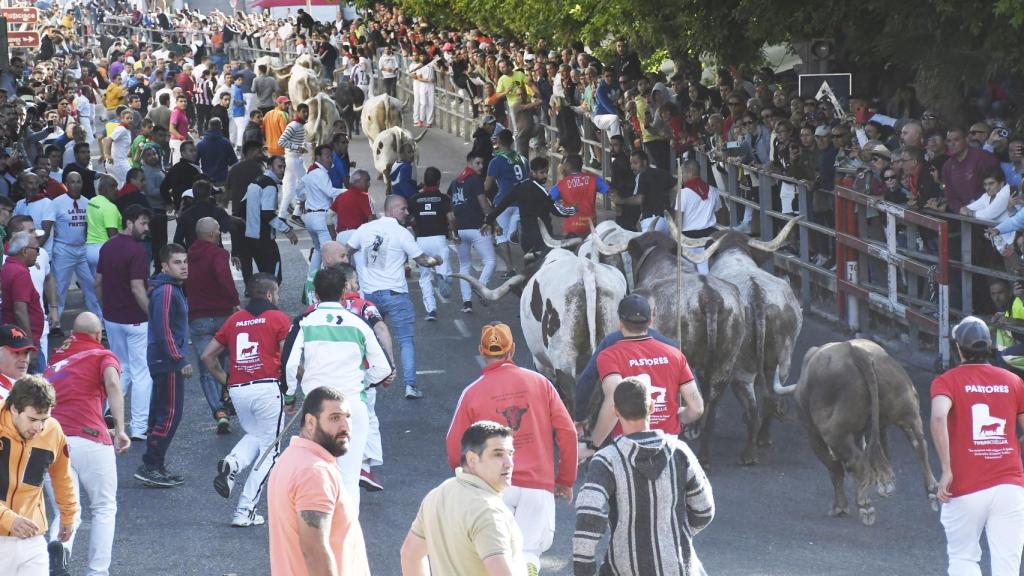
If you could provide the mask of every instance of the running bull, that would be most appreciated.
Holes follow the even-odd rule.
[[[407,103],[388,95],[382,94],[368,99],[359,106],[353,106],[353,110],[360,112],[360,124],[362,133],[366,135],[372,146],[380,133],[392,127],[400,127],[403,122],[403,109]]]
[[[374,141],[372,146],[373,162],[376,169],[382,174],[389,174],[392,164],[399,160],[401,148],[406,145],[415,147],[425,137],[427,130],[415,137],[408,130],[395,126],[387,129],[379,133]],[[390,179],[388,189],[390,193]]]
[[[911,444],[922,467],[924,485],[933,509],[938,509],[936,494],[938,484],[932,472],[920,414],[917,392],[904,368],[880,346],[869,340],[857,339],[810,348],[804,357],[799,382],[790,386],[774,385],[775,393],[794,394],[800,416],[815,454],[828,469],[834,489],[834,498],[830,515],[847,516],[849,508],[844,485],[844,471],[849,470],[856,482],[857,505],[861,522],[870,526],[876,521],[876,512],[867,494],[871,485],[876,485],[879,496],[888,496],[894,489],[894,477],[890,462],[887,429],[890,424],[898,425]]]

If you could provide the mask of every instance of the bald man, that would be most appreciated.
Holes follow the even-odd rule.
[[[342,244],[336,241],[327,241],[321,247],[321,268],[327,268],[334,267],[340,264],[348,263],[348,253]],[[314,277],[318,269],[310,268],[303,290],[302,297],[302,301],[304,305],[314,306],[318,303],[313,284]]]
[[[203,217],[196,222],[196,240],[188,249],[189,274],[184,284],[188,296],[190,333],[197,360],[223,324],[239,308],[239,296],[230,268],[230,253],[220,245],[221,230],[218,221],[211,217]],[[221,386],[202,362],[198,362],[201,387],[217,426],[217,435],[230,433],[230,421]],[[222,354],[219,359],[222,366],[226,371],[226,357]]]
[[[117,477],[115,454],[125,453],[132,443],[125,430],[124,405],[120,381],[120,364],[116,356],[102,346],[102,324],[98,316],[90,312],[83,312],[76,317],[71,335],[53,354],[44,376],[53,386],[58,401],[50,415],[59,422],[67,437],[68,447],[73,454],[71,462],[78,493],[87,493],[90,505],[91,523],[87,570],[91,574],[107,574],[110,565],[115,532]],[[114,422],[113,437],[109,432],[103,416],[105,399],[108,403]],[[57,542],[57,532],[62,523],[58,517],[50,526],[50,542]],[[71,551],[81,518],[75,518],[75,531],[64,545],[68,555]]]

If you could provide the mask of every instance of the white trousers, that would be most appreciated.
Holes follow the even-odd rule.
[[[255,93],[243,93],[243,100],[246,106],[245,113],[245,118],[248,119],[251,113],[255,108],[254,106],[255,98]]]
[[[233,142],[237,148],[241,148],[243,144],[243,138],[245,129],[249,123],[249,119],[246,115],[241,117],[232,117],[232,122],[234,130],[234,135]]]
[[[377,387],[366,389],[365,397],[368,414],[368,418],[369,430],[363,456],[363,463],[365,469],[383,464],[382,442],[380,432],[379,421],[375,412],[375,404],[377,393]]]
[[[290,214],[292,202],[294,198],[296,188],[301,178],[306,172],[307,168],[304,157],[301,153],[285,150],[285,156],[286,168],[282,186],[281,202],[279,206],[278,216],[285,220]]]
[[[313,250],[309,266],[309,271],[315,271],[320,269],[321,259],[321,246],[325,243],[331,240],[327,226],[326,217],[328,212],[307,212],[302,217],[305,227],[311,238]]]
[[[443,263],[433,268],[421,266],[420,271],[419,285],[422,293],[422,301],[427,312],[436,311],[437,307],[433,284],[433,278],[435,270],[442,277],[442,281],[447,281],[451,275],[451,269],[449,258],[447,240],[445,236],[428,236],[415,239],[417,243],[426,255],[439,257],[443,259]]]
[[[496,217],[496,222],[501,228],[503,232],[495,237],[495,242],[498,244],[508,243],[513,232],[518,228],[520,220],[520,211],[518,207],[509,207]]]
[[[171,152],[171,161],[172,165],[180,161],[181,158],[180,151],[181,146],[184,140],[169,139],[169,145]]]
[[[476,252],[481,259],[483,268],[479,277],[479,281],[486,286],[490,280],[496,265],[495,249],[490,234],[481,234],[478,229],[460,229],[458,232],[460,241],[456,246],[459,259],[459,273],[463,275],[470,275],[472,260],[472,252]],[[472,294],[470,284],[465,281],[460,281],[460,288],[463,302],[471,301]]]
[[[0,573],[4,576],[49,576],[49,562],[46,539],[42,535],[24,539],[7,536],[0,536]]]
[[[123,187],[126,182],[127,173],[131,167],[127,159],[117,159],[113,162],[107,162],[105,165],[106,171],[110,176],[114,177],[117,182],[118,188]]]
[[[73,273],[76,277],[84,295],[87,309],[100,317],[101,311],[96,295],[94,274],[88,262],[86,245],[75,246],[55,240],[52,260],[52,269],[56,285],[58,313],[62,316],[65,308],[67,294]]]
[[[122,367],[121,383],[126,396],[130,396],[130,421],[128,427],[130,436],[145,436],[148,426],[148,422],[152,381],[147,361],[148,322],[136,324],[123,324],[105,320],[104,325],[107,333],[110,350],[118,357]]]
[[[942,505],[940,518],[946,532],[949,576],[981,576],[980,562],[982,551],[979,540],[984,530],[990,552],[991,576],[1019,576],[1022,550],[1024,550],[1024,487],[1007,484],[1002,484],[987,489],[954,498],[948,503]]]
[[[591,120],[597,128],[607,133],[609,137],[621,134],[619,117],[615,114],[605,114],[601,115],[593,116]]]
[[[94,243],[92,244],[86,244],[86,256],[89,267],[93,277],[95,277],[98,266],[100,251],[104,243]]]
[[[413,118],[414,122],[421,122],[427,124],[433,124],[434,104],[434,85],[429,83],[414,82],[414,99]]]
[[[649,216],[649,217],[641,219],[639,223],[639,232],[647,232],[650,228],[651,224],[654,223],[654,230],[668,234],[669,228],[667,223],[663,216]]]
[[[233,448],[227,458],[238,464],[238,469],[242,470],[256,463],[269,448],[279,434],[283,424],[282,399],[278,383],[274,381],[265,381],[243,386],[231,386],[228,390],[240,424],[245,434]],[[276,446],[273,453],[265,458],[260,467],[252,470],[249,474],[238,502],[237,511],[253,514],[270,472],[279,454],[279,450]]]
[[[352,398],[349,394],[345,394],[351,411],[350,424],[350,435],[347,452],[336,459],[345,489],[353,502],[357,518],[359,513],[360,495],[359,482],[362,466],[364,452],[367,442],[369,430],[369,418],[367,406],[359,397]]]
[[[113,447],[76,436],[68,436],[67,440],[69,449],[73,455],[71,462],[71,474],[79,503],[83,502],[80,494],[87,493],[91,522],[89,532],[90,540],[86,576],[109,576],[115,532],[117,507],[116,495],[118,486],[115,451]],[[49,529],[50,540],[56,540],[61,526],[59,508],[55,507],[56,515]],[[76,519],[75,528],[70,540],[64,544],[68,551],[72,551],[76,535],[83,518],[81,513]],[[51,489],[47,475],[47,487]]]
[[[553,493],[546,490],[509,486],[502,494],[503,501],[513,513],[516,521],[523,535],[523,549],[526,562],[540,568],[540,556],[552,546],[555,529],[555,502]]]

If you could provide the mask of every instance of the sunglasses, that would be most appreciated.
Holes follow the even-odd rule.
[[[898,180],[898,176],[891,174],[883,176],[885,177],[882,178],[886,181],[894,180]]]
[[[745,126],[750,126],[755,124],[755,122],[750,120],[746,120],[748,121],[744,121],[741,123]]]
[[[988,132],[984,130],[975,130],[973,129],[968,132],[971,134],[987,134]]]

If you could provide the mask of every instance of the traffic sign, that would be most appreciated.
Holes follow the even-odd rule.
[[[40,36],[38,31],[7,31],[8,43],[8,47],[12,49],[16,48],[33,49],[38,49],[40,42]]]
[[[0,16],[5,17],[9,24],[35,24],[39,22],[39,10],[34,7],[17,7],[15,8],[0,8]]]
[[[833,105],[840,116],[844,114],[843,103],[848,101],[852,91],[852,75],[848,73],[839,73],[835,74],[804,74],[799,76],[799,97],[804,98],[813,98],[818,101],[827,100]]]

